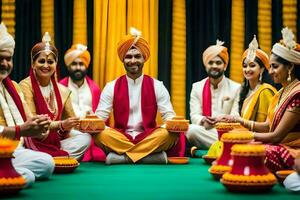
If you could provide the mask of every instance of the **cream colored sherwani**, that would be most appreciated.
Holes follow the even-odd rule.
[[[190,116],[192,124],[189,127],[189,129],[186,135],[190,143],[200,148],[209,148],[211,144],[217,140],[217,132],[215,128],[207,130],[202,126],[201,127],[200,123],[203,118],[202,102],[203,102],[202,96],[203,90],[205,83],[208,78],[202,80],[193,84],[191,93],[190,98]],[[237,83],[223,76],[223,78],[216,89],[211,83],[210,87],[211,93],[212,117],[217,117],[224,114],[239,115],[237,106],[233,106],[239,98],[239,94],[240,84]]]

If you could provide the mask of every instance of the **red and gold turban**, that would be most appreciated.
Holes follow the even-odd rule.
[[[67,50],[64,56],[64,59],[66,66],[69,66],[75,59],[80,58],[84,64],[87,69],[89,65],[91,59],[89,51],[87,50],[87,46],[80,44],[73,44],[71,48]]]
[[[227,66],[229,59],[229,57],[228,52],[226,47],[222,46],[224,43],[224,42],[217,40],[217,41],[216,45],[213,45],[207,48],[203,53],[203,62],[205,66],[207,66],[209,61],[215,57],[218,56],[224,61],[225,65],[226,66]]]
[[[140,32],[135,29],[131,29],[131,34],[125,36],[118,44],[117,52],[119,57],[122,62],[124,61],[125,54],[127,53],[129,49],[133,48],[133,47],[140,51],[146,63],[150,55],[150,48],[148,43],[144,38],[140,36]]]
[[[256,53],[256,57],[257,57],[261,60],[264,65],[264,66],[268,71],[270,67],[269,62],[269,58],[267,54],[263,51],[261,49],[257,49],[255,55]],[[246,49],[243,54],[242,57],[243,62],[245,58],[246,59],[248,53],[248,49]]]

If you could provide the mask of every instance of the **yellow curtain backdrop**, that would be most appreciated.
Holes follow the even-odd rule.
[[[54,0],[42,0],[41,3],[41,30],[42,35],[46,32],[48,32],[50,35],[53,42],[55,38],[54,23]]]
[[[185,96],[186,98],[186,21],[185,4],[185,0],[173,0],[173,6],[172,37],[172,57],[171,64],[172,62],[171,71],[171,89],[172,101],[174,109],[177,115],[185,116],[186,108],[186,101]]]
[[[94,0],[94,34],[93,77],[102,89],[107,82],[113,80],[121,75],[125,73],[125,71],[122,63],[119,59],[117,53],[117,45],[121,38],[128,33],[130,27],[133,26],[142,31],[142,35],[149,43],[151,48],[150,51],[151,55],[149,60],[145,64],[144,69],[144,73],[155,77],[157,76],[157,65],[158,31],[158,0],[104,0],[100,1]]]
[[[282,10],[283,26],[286,27],[290,28],[293,32],[296,38],[297,28],[297,0],[283,0],[282,3],[283,7]]]
[[[124,73],[124,70],[122,64],[119,59],[117,53],[117,44],[126,33],[126,0],[101,0],[103,1],[94,0],[94,44],[93,77],[95,81],[99,84],[100,88],[103,88],[107,82],[112,80]]]
[[[1,9],[2,9],[1,16],[2,21],[6,26],[8,30],[8,31],[14,38],[15,34],[15,0],[2,0],[2,4]]]
[[[86,0],[74,0],[74,4],[73,25],[73,44],[81,43],[82,44],[87,45],[87,7],[86,9],[87,4]]]
[[[134,27],[142,31],[142,36],[149,42],[150,48],[150,58],[145,64],[143,69],[145,74],[155,77],[157,77],[158,51],[158,0],[127,0],[127,32],[129,31],[130,27]]]
[[[272,18],[271,20],[272,14],[272,0],[259,0],[258,3],[258,40],[260,48],[268,54],[270,54],[271,50],[272,42]]]
[[[231,38],[231,48],[230,63],[231,61],[230,70],[230,78],[238,82],[242,82],[243,80],[243,76],[241,62],[242,54],[244,50],[244,36],[245,32],[244,23],[244,0],[236,0],[232,1],[232,17]]]

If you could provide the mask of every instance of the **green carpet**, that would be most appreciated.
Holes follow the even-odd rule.
[[[228,199],[232,200],[239,199],[247,200],[270,199],[274,200],[293,199],[299,199],[299,194],[290,193],[284,189],[281,185],[277,184],[270,193],[258,194],[236,194],[227,192],[221,183],[212,179],[208,171],[209,166],[205,164],[202,159],[193,158],[188,165],[115,165],[107,166],[102,163],[82,163],[73,174],[53,175],[49,180],[36,182],[32,188],[23,190],[17,195],[8,199],[41,199],[45,200],[76,199],[98,199],[102,200],[127,199],[133,200],[138,199],[180,199],[184,200],[209,199]]]

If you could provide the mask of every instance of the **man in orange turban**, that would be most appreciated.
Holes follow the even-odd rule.
[[[141,33],[135,29],[131,29],[131,34],[124,37],[118,44],[118,54],[120,59],[124,64],[126,70],[126,74],[111,82],[107,83],[102,92],[100,102],[96,111],[96,115],[106,121],[113,110],[115,124],[114,128],[107,128],[103,131],[94,137],[96,143],[108,152],[106,160],[106,164],[128,163],[134,163],[138,162],[147,163],[167,163],[167,156],[165,151],[170,150],[177,142],[178,134],[168,132],[165,128],[157,127],[156,122],[156,115],[158,110],[164,120],[172,119],[175,115],[170,99],[169,94],[163,83],[147,75],[144,75],[142,71],[144,63],[148,60],[150,54],[148,42],[141,37]]]
[[[96,109],[99,102],[101,91],[99,87],[91,78],[87,76],[87,69],[89,65],[91,59],[90,54],[85,45],[79,44],[75,44],[65,52],[64,60],[69,72],[69,77],[66,77],[59,82],[66,86],[72,91],[71,95],[72,105],[75,113],[77,117],[84,118],[88,114],[94,113]],[[85,153],[82,161],[105,161],[105,156],[104,152],[91,141],[91,144],[89,148]]]
[[[227,67],[229,59],[227,48],[223,46],[223,42],[217,40],[216,44],[209,47],[205,50],[202,57],[208,77],[193,84],[190,99],[190,115],[192,124],[190,126],[189,130],[186,134],[187,138],[191,144],[195,145],[197,148],[208,149],[218,138],[217,130],[214,127],[218,120],[218,117],[224,114],[229,114],[238,115],[238,108],[233,107],[233,103],[238,99],[238,91],[241,85],[225,77],[224,73]]]

